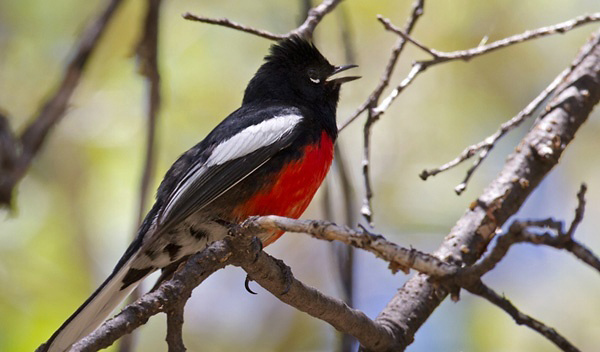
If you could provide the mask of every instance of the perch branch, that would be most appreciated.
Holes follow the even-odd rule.
[[[231,249],[227,241],[219,241],[212,244],[203,251],[193,256],[179,271],[175,273],[171,279],[164,282],[155,290],[144,295],[134,303],[128,305],[118,314],[113,318],[105,322],[91,334],[73,345],[73,351],[96,351],[109,346],[122,336],[131,332],[141,325],[145,324],[151,316],[174,309],[178,304],[184,304],[190,296],[193,289],[201,283],[214,272],[231,263]]]
[[[402,248],[380,236],[364,232],[359,232],[324,221],[298,220],[274,216],[252,217],[235,228],[232,236],[211,245],[204,251],[192,257],[173,277],[158,288],[127,307],[116,317],[106,322],[96,331],[74,346],[77,350],[88,351],[109,346],[119,337],[146,322],[149,317],[160,312],[168,312],[170,321],[168,339],[173,351],[181,351],[183,344],[181,339],[182,309],[192,290],[214,271],[230,264],[241,266],[252,278],[282,301],[330,324],[341,331],[355,336],[364,347],[375,351],[396,350],[408,342],[405,336],[396,336],[392,328],[383,320],[372,321],[361,312],[348,307],[344,302],[327,296],[295,279],[285,264],[263,252],[253,235],[264,230],[308,233],[319,239],[331,241],[336,240],[371,252],[389,262],[392,269],[411,267],[439,278],[442,285],[445,279],[454,277],[459,285],[476,294],[479,278],[472,279],[466,276],[457,264],[451,264],[433,256],[410,249]],[[566,237],[583,218],[584,188],[578,195],[580,203],[576,211],[575,219],[567,231],[563,231]],[[551,222],[528,222],[535,225],[553,226]],[[556,333],[553,342],[561,336]],[[541,325],[531,327],[537,330]]]
[[[393,338],[385,328],[376,324],[363,313],[349,307],[342,301],[327,296],[295,279],[285,264],[260,250],[261,247],[251,235],[258,228],[252,227],[250,221],[233,230],[234,235],[212,244],[205,250],[195,255],[169,280],[162,283],[158,289],[143,296],[137,301],[125,307],[123,311],[105,323],[91,334],[75,344],[72,349],[79,351],[93,351],[110,346],[117,339],[145,323],[152,315],[175,310],[189,298],[193,289],[215,271],[227,265],[232,264],[243,267],[252,278],[284,302],[327,322],[340,330],[354,336],[364,345],[376,350],[388,350],[397,349]],[[177,330],[174,336],[169,335],[169,339],[180,340]],[[175,321],[174,326],[180,323]]]
[[[251,278],[283,302],[321,320],[325,321],[340,331],[352,335],[364,346],[376,351],[397,350],[397,346],[392,335],[386,328],[377,324],[362,312],[352,308],[342,301],[328,296],[311,287],[305,285],[293,277],[289,268],[281,261],[274,258],[262,251],[250,251],[246,249],[259,246],[246,245],[236,247],[241,249],[232,257],[240,261],[233,263],[243,268]],[[255,218],[245,222],[238,228],[239,233],[247,234],[262,229],[252,222],[260,219]]]
[[[332,223],[318,220],[298,220],[277,216],[265,216],[261,217],[252,217],[244,223],[245,227],[255,230],[259,229],[309,234],[317,239],[329,241],[338,241],[354,247],[368,251],[390,263],[390,267],[394,272],[398,270],[407,271],[409,267],[421,272],[425,272],[437,277],[451,275],[456,272],[456,267],[428,254],[412,249],[403,248],[387,240],[381,235],[377,235],[366,232],[358,232],[347,227],[336,225]]]

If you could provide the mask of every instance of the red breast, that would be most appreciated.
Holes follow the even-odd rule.
[[[308,206],[325,177],[333,159],[333,141],[324,131],[318,143],[306,145],[303,150],[302,157],[285,165],[274,178],[275,182],[268,188],[261,190],[248,201],[234,209],[233,215],[241,221],[252,215],[276,215],[294,218],[298,218]],[[266,246],[281,236],[282,232],[273,235],[262,243]]]

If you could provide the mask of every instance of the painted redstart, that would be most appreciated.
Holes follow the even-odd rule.
[[[156,202],[145,218],[136,237],[117,264],[112,273],[83,304],[52,336],[40,350],[52,352],[68,351],[73,344],[97,328],[137,285],[146,276],[203,249],[210,243],[226,237],[230,223],[240,223],[252,215],[277,215],[296,218],[303,213],[326,175],[333,158],[333,145],[337,137],[336,112],[341,84],[360,78],[354,76],[337,78],[332,76],[356,65],[334,66],[308,41],[296,35],[271,46],[269,54],[247,86],[241,107],[224,119],[206,138],[179,157],[166,174],[157,192]],[[281,236],[281,232],[264,232],[258,236],[265,247]]]

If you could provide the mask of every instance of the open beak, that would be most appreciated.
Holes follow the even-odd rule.
[[[327,82],[331,82],[335,83],[340,84],[352,81],[361,78],[360,76],[350,76],[335,78],[331,78],[331,76],[333,76],[339,73],[347,70],[352,68],[359,67],[356,65],[343,65],[341,66],[337,66],[335,67],[333,72],[330,76],[326,81]]]

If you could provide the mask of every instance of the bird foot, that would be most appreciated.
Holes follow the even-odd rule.
[[[247,274],[245,279],[244,286],[248,293],[255,295],[258,294],[250,289],[252,288],[249,287],[250,282],[254,281],[252,280],[248,274]]]
[[[291,268],[285,264],[282,260],[274,258],[275,261],[280,268],[285,284],[284,290],[280,293],[280,295],[284,295],[288,293],[289,292],[294,281],[294,277],[292,273]]]

